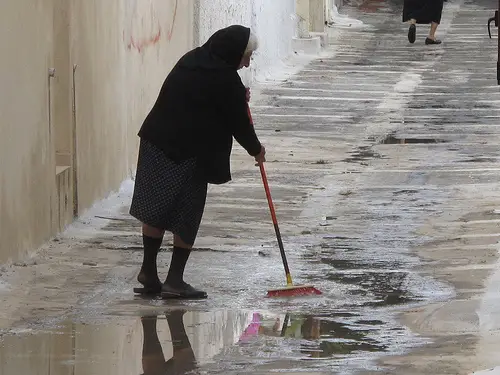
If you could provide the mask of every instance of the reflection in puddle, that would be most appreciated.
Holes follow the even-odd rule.
[[[68,322],[55,330],[33,334],[7,335],[0,340],[0,374],[47,375],[99,374],[114,375],[134,374],[155,375],[165,374],[178,375],[191,373],[219,353],[223,348],[234,344],[249,322],[249,313],[217,311],[204,313],[188,312],[181,310],[172,310],[160,315],[152,314],[138,318],[112,318],[112,323],[94,325]]]
[[[166,374],[179,375],[189,373],[197,368],[197,362],[194,353],[184,326],[183,318],[184,312],[180,310],[174,310],[166,314],[166,318],[170,332],[171,338],[172,357],[165,361],[165,355],[158,335],[157,326],[157,316],[141,318],[143,330],[143,336],[142,363],[144,375],[157,375]]]
[[[0,374],[72,375],[76,374],[141,375],[227,374],[234,373],[252,373],[256,370],[269,371],[295,370],[301,366],[305,368],[330,369],[334,366],[340,366],[342,359],[351,354],[383,352],[389,350],[384,342],[377,337],[377,331],[390,329],[383,320],[361,320],[359,315],[350,313],[308,315],[288,313],[276,314],[271,312],[229,311],[194,312],[181,310],[171,310],[159,315],[153,313],[140,317],[112,317],[111,323],[95,325],[69,322],[52,331],[33,334],[5,335],[0,342]]]
[[[240,342],[244,343],[260,336],[280,337],[285,339],[284,344],[291,339],[299,340],[296,352],[304,355],[308,358],[331,358],[341,355],[351,354],[353,352],[376,352],[385,351],[385,345],[370,337],[374,325],[384,325],[381,321],[373,321],[365,325],[360,320],[355,328],[351,324],[338,322],[329,317],[303,315],[287,314],[283,317],[277,317],[275,321],[268,322],[261,313],[254,313],[252,322],[243,334]]]

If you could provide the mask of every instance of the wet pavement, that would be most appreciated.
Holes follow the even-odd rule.
[[[138,223],[128,216],[131,182],[106,207],[95,208],[27,263],[0,268],[0,329],[0,374],[68,375],[73,374],[268,374],[272,373],[329,374],[466,374],[495,365],[494,349],[498,342],[484,340],[482,297],[487,279],[496,268],[500,236],[499,191],[500,92],[496,83],[496,39],[489,40],[485,23],[493,12],[495,1],[448,1],[438,34],[445,42],[439,46],[424,46],[426,26],[419,26],[417,44],[408,45],[405,25],[400,22],[401,4],[395,1],[351,1],[341,12],[364,22],[363,27],[331,29],[331,43],[322,56],[282,82],[266,82],[254,88],[252,110],[257,129],[268,150],[267,172],[295,284],[314,284],[324,295],[291,299],[265,299],[266,290],[284,285],[284,275],[258,171],[240,147],[236,145],[232,184],[212,186],[196,249],[186,271],[186,280],[210,293],[206,301],[176,302],[140,298],[131,294],[141,259],[141,240]],[[166,273],[170,256],[167,240],[160,256],[160,272]]]

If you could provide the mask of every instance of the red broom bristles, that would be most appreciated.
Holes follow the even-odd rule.
[[[317,295],[321,295],[322,293],[321,291],[312,286],[298,286],[294,287],[290,287],[279,289],[273,290],[269,290],[266,297],[291,297],[298,296]]]

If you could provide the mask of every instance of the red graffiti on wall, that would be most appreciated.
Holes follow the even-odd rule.
[[[127,17],[128,29],[123,31],[123,38],[127,48],[130,50],[134,49],[141,53],[146,49],[157,44],[161,39],[163,35],[163,31],[160,22],[157,11],[154,6],[155,0],[150,0],[150,11],[148,15],[140,15],[137,0],[133,0],[131,7],[129,10],[129,16]],[[168,41],[171,41],[173,35],[177,14],[178,4],[178,0],[175,0],[173,14],[169,29],[166,36]],[[146,29],[145,24],[150,27]]]

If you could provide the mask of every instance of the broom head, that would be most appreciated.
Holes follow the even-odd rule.
[[[299,285],[295,286],[291,285],[285,287],[268,291],[267,297],[293,297],[300,296],[321,295],[322,292],[311,285]]]

